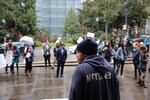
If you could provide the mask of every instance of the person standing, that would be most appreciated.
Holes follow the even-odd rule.
[[[27,48],[28,49],[26,49],[24,57],[25,57],[25,75],[30,75],[28,76],[32,75],[32,66],[34,54],[33,56],[33,50],[31,46],[29,44]]]
[[[141,47],[140,48],[139,62],[139,69],[141,73],[140,78],[139,76],[139,81],[137,83],[142,87],[147,88],[145,85],[145,80],[144,82],[145,78],[145,75],[147,67],[148,60],[147,55],[147,48],[143,46]]]
[[[10,39],[7,44],[5,50],[4,54],[6,55],[6,65],[5,72],[7,75],[8,71],[8,67],[10,67],[10,71],[13,75],[14,71],[14,70],[15,69],[11,68],[13,56],[13,47],[12,40]]]
[[[67,57],[67,51],[64,46],[66,46],[64,44],[60,44],[60,48],[56,51],[56,55],[57,65],[56,77],[59,77],[59,72],[61,67],[61,74],[60,72],[61,76],[62,77],[63,77],[64,65],[66,61]]]
[[[104,45],[103,54],[104,57],[110,64],[112,55],[111,50],[112,50],[111,46],[110,41],[105,41]]]
[[[18,66],[20,53],[19,48],[18,50],[17,46],[14,46],[13,49],[13,58],[11,68],[11,70],[14,70],[14,64],[16,64],[17,72],[18,75],[19,71],[19,67]]]
[[[118,67],[116,71],[116,75],[118,75],[118,72],[121,66],[121,68],[120,75],[122,79],[124,78],[123,75],[124,65],[126,59],[127,59],[126,55],[127,57],[126,44],[124,41],[121,46],[120,48],[119,46],[119,49],[117,51],[118,65]]]
[[[51,61],[50,63],[51,53],[50,52],[51,48],[48,40],[47,40],[43,47],[43,49],[44,55],[43,53],[45,64],[45,68],[47,68],[47,61],[49,65],[50,68],[51,66]]]
[[[133,60],[134,68],[134,79],[137,79],[137,70],[139,73],[139,77],[141,74],[138,68],[139,62],[139,58],[140,50],[138,44],[139,43],[135,43],[133,46],[132,56]]]
[[[119,84],[114,71],[110,64],[108,63],[104,57],[100,56],[97,55],[97,43],[94,41],[90,39],[85,39],[77,45],[77,52],[76,56],[79,63],[73,75],[72,80],[70,92],[69,96],[69,100],[120,100],[120,97]]]
[[[117,42],[114,46],[113,51],[115,52],[113,56],[113,60],[114,70],[116,70],[116,66],[118,66],[118,62],[117,55],[116,53],[119,47],[118,43]]]

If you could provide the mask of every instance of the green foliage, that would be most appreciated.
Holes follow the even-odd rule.
[[[12,28],[16,30],[18,32],[22,33],[24,35],[33,35],[35,33],[36,29],[36,19],[35,4],[35,0],[1,0],[0,3],[0,20],[5,19],[6,21],[5,27],[8,31]],[[23,2],[24,6],[20,4],[22,4]]]
[[[48,30],[47,28],[43,28],[38,30],[41,31],[41,32],[46,34],[49,35],[51,34]]]
[[[68,34],[72,35],[80,32],[80,25],[78,21],[78,18],[75,13],[73,9],[70,9],[68,12],[68,14],[65,20],[64,30],[64,34],[67,35]]]
[[[37,47],[41,47],[42,46],[42,42],[37,40],[35,42],[35,46]]]
[[[97,32],[100,30],[105,31],[105,23],[108,27],[108,29],[110,32],[112,28],[118,28],[116,29],[122,28],[122,26],[125,22],[125,7],[124,0],[96,0],[90,1],[92,0],[85,0],[87,1],[83,3],[83,5],[82,9],[78,10],[80,11],[79,20],[79,21],[83,28],[84,27],[92,29],[92,31],[96,33]],[[137,26],[142,28],[145,25],[144,20],[150,16],[150,10],[149,6],[150,4],[149,0],[127,0],[129,1],[127,5],[128,13],[128,22],[132,29],[136,24]],[[97,20],[96,22],[96,18],[99,18],[98,22]]]
[[[80,36],[79,34],[74,34],[76,35],[73,35],[71,39],[72,39],[72,42],[71,43],[75,44],[78,39]]]
[[[83,25],[85,27],[89,27],[93,29],[94,31],[94,32],[99,30],[99,29],[103,30],[101,29],[105,29],[103,23],[104,25],[104,22],[108,23],[108,24],[115,20],[117,18],[118,14],[118,12],[122,9],[120,9],[122,5],[121,6],[121,2],[119,2],[116,0],[95,0],[91,2],[90,0],[87,0],[89,1],[83,3],[83,7],[80,11],[79,22],[80,20],[81,25]],[[98,22],[96,22],[96,18],[99,18]],[[98,25],[98,29],[96,31],[96,29]]]
[[[79,34],[75,34],[73,35],[72,36],[72,37],[63,41],[66,43],[76,44],[76,42],[80,36]]]

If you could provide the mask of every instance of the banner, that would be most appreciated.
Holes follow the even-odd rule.
[[[6,56],[6,62],[8,65],[8,66],[12,65],[13,56],[13,52],[11,51],[7,51]]]
[[[6,61],[3,54],[0,54],[0,68],[2,68],[6,67]]]
[[[90,38],[94,38],[95,37],[95,33],[87,32],[87,37]]]

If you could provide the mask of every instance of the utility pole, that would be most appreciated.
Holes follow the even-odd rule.
[[[125,21],[126,31],[126,35],[128,35],[128,11],[127,7],[128,3],[128,0],[124,0],[124,4],[125,14]]]
[[[107,15],[107,11],[106,0],[104,1],[105,3],[105,10],[104,14],[105,20],[105,34],[106,40],[108,40],[108,36],[107,38],[108,32],[108,26]]]
[[[5,20],[3,17],[2,22],[4,26],[4,34],[5,32],[4,36],[5,34],[4,39],[4,44],[6,41],[6,26],[5,28],[6,24],[6,18]]]

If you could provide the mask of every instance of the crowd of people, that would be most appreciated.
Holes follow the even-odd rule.
[[[126,41],[121,43],[115,43],[112,45],[111,41],[108,40],[104,42],[103,50],[99,50],[98,48],[97,55],[102,55],[107,61],[109,63],[113,62],[113,65],[116,75],[120,74],[120,77],[123,79],[123,74],[125,61],[127,60],[128,52],[129,52],[126,45],[127,45],[127,43]],[[64,46],[65,46],[60,37],[59,37],[57,41],[55,42],[55,46],[53,50],[54,54],[54,57],[52,65],[51,62],[51,48],[50,44],[48,40],[46,40],[43,46],[43,56],[45,65],[45,69],[47,69],[47,67],[51,67],[49,68],[54,69],[55,65],[57,65],[56,77],[60,76],[59,75],[63,77],[64,64],[65,64],[67,57],[67,51]],[[141,78],[145,76],[146,67],[148,60],[148,50],[146,46],[144,46],[144,44],[136,42],[131,46],[133,46],[132,55],[134,67],[134,78],[137,79],[137,72],[138,70],[139,78],[139,82],[137,83],[140,83],[143,78]],[[7,74],[8,72],[8,67],[10,67],[10,71],[13,75],[14,71],[14,65],[16,64],[17,73],[19,73],[19,67],[18,67],[20,52],[17,46],[13,45],[11,40],[9,40],[6,46],[6,48],[4,53],[6,60],[7,64],[5,70]],[[34,48],[30,45],[25,43],[23,57],[24,57],[25,69],[25,74],[27,75],[31,75],[32,73],[32,63],[34,60]],[[60,70],[61,68],[61,72],[59,72]],[[82,48],[83,50],[85,49],[83,48]],[[144,61],[144,65],[143,63]],[[120,73],[119,72],[120,70]]]
[[[18,67],[19,62],[19,58],[21,53],[20,52],[19,48],[15,45],[14,46],[11,39],[10,39],[7,44],[5,50],[4,48],[4,53],[6,61],[6,65],[5,70],[6,74],[8,74],[8,67],[10,67],[10,73],[13,74],[15,73],[14,69],[14,65],[16,64],[17,74],[19,73],[19,65]],[[31,45],[27,44],[24,45],[23,59],[24,57],[25,67],[25,75],[31,75],[32,73],[32,63],[34,59],[33,47]]]
[[[54,56],[54,60],[52,66],[51,63],[51,48],[50,44],[48,40],[46,40],[43,46],[43,56],[45,65],[45,69],[49,68],[54,69],[55,65],[57,65],[56,76],[57,77],[63,77],[64,67],[65,61],[66,63],[67,55],[67,50],[65,48],[65,44],[62,42],[60,37],[59,37],[55,44],[56,45],[54,49],[53,48]],[[5,71],[7,75],[8,73],[8,68],[10,68],[10,73],[13,74],[15,73],[14,68],[14,67],[16,63],[17,75],[19,72],[19,65],[18,67],[19,62],[19,58],[21,54],[20,49],[15,45],[13,45],[12,40],[9,40],[4,50],[4,54],[6,63]],[[25,64],[25,75],[30,76],[32,75],[32,64],[34,60],[35,55],[34,52],[34,46],[30,45],[32,44],[26,43],[24,45],[23,53],[23,57],[24,61],[23,61]]]
[[[119,84],[117,78],[118,75],[122,79],[124,79],[124,66],[125,62],[127,59],[129,52],[127,48],[127,42],[125,41],[118,43],[114,43],[113,46],[109,40],[104,41],[104,46],[101,51],[98,48],[98,44],[92,39],[85,39],[77,45],[76,52],[76,56],[79,63],[75,71],[72,79],[72,83],[69,98],[69,100],[98,100],[102,98],[102,99],[107,100],[120,100],[119,88]],[[59,37],[55,44],[55,46],[53,50],[54,54],[54,57],[53,64],[51,64],[51,48],[50,44],[48,40],[46,40],[43,46],[43,56],[45,65],[45,69],[49,68],[54,69],[54,68],[56,64],[57,69],[56,70],[56,77],[63,77],[64,71],[64,67],[67,57],[67,50],[65,49],[65,45],[61,40]],[[147,88],[145,84],[145,78],[147,67],[148,59],[148,55],[149,49],[142,43],[135,42],[132,46],[133,47],[132,54],[134,69],[134,78],[138,80],[137,84],[142,87]],[[17,74],[19,73],[19,67],[18,65],[19,61],[20,51],[16,46],[12,44],[12,40],[9,40],[6,46],[4,54],[5,55],[6,63],[7,63],[5,69],[6,75],[8,72],[8,66],[10,69],[10,73],[13,74],[15,73],[14,69],[14,65],[16,64]],[[23,56],[25,64],[25,75],[27,76],[31,76],[32,74],[32,64],[34,60],[35,55],[33,46],[25,43],[24,47],[24,51]],[[111,63],[113,59],[113,66],[112,68]],[[97,93],[101,95],[96,95]]]
[[[112,45],[110,41],[105,41],[104,43],[104,47],[100,50],[97,49],[98,47],[97,43],[91,39],[86,39],[77,45],[77,59],[79,63],[74,73],[72,78],[72,82],[69,96],[69,100],[120,100],[120,94],[118,78],[117,79],[120,70],[120,79],[124,79],[123,75],[125,60],[126,62],[129,52],[127,48],[127,42],[125,41],[119,43],[115,43],[112,47]],[[142,43],[135,42],[133,46],[132,56],[133,60],[135,73],[134,78],[138,79],[137,84],[142,87],[147,88],[144,81],[145,79],[145,75],[147,67],[148,59],[148,52],[149,52],[146,46]],[[113,58],[113,68],[110,63]],[[137,76],[137,71],[139,72],[139,76]]]
[[[134,48],[131,50],[127,49],[130,47],[127,46],[128,42],[129,41],[124,41],[120,43],[116,43],[112,46],[111,42],[109,41],[105,41],[104,44],[104,46],[102,50],[100,50],[99,55],[101,55],[110,63],[113,59],[113,64],[114,70],[117,76],[118,75],[120,70],[120,78],[123,79],[124,79],[124,78],[123,74],[125,61],[126,61],[128,56],[130,56],[130,53],[133,60],[134,68],[134,79],[138,79],[139,81],[137,82],[140,86],[145,87],[146,87],[144,82],[145,74],[147,68],[148,58],[148,54],[149,50],[146,45],[145,45],[141,42],[136,42],[132,44],[130,48]],[[137,70],[138,72],[139,78],[137,75]]]

